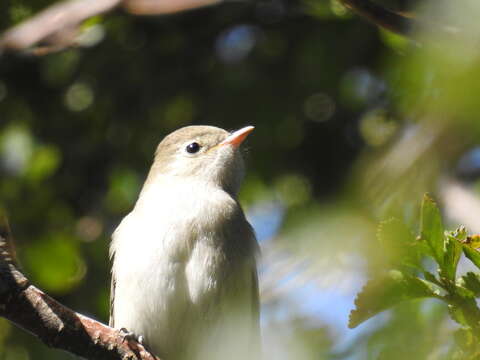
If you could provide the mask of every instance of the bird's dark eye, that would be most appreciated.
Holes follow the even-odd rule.
[[[196,142],[194,142],[187,145],[186,150],[189,153],[193,153],[191,154],[198,152],[200,149],[200,145]]]

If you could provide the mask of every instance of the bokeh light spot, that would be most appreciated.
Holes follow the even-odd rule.
[[[340,85],[340,91],[342,102],[351,107],[355,108],[377,99],[384,93],[386,87],[384,82],[374,76],[369,70],[362,68],[354,68],[346,73],[342,78]]]
[[[330,5],[332,13],[339,17],[347,17],[351,16],[351,12],[338,0],[330,0]]]
[[[245,59],[253,49],[257,42],[258,38],[260,32],[258,28],[250,25],[238,25],[226,30],[219,35],[216,42],[216,49],[217,55],[222,62],[227,63],[237,63]]]
[[[310,119],[314,121],[321,122],[328,120],[334,114],[335,110],[335,102],[331,97],[326,94],[322,93],[317,93],[310,96],[305,100],[303,108],[306,116]]]
[[[98,219],[92,216],[84,216],[77,221],[76,226],[76,233],[80,238],[86,242],[91,242],[95,240],[102,234],[104,226],[102,222]]]
[[[103,26],[99,24],[95,24],[84,29],[78,37],[77,40],[80,46],[87,47],[91,47],[96,45],[102,41],[105,36],[105,31]]]
[[[310,200],[311,194],[311,184],[307,178],[299,174],[289,174],[281,177],[275,182],[275,189],[278,196],[282,202],[284,204],[288,207],[304,204]]]
[[[84,82],[78,82],[69,87],[65,95],[65,104],[68,109],[75,112],[83,111],[84,110],[91,106],[94,100],[94,93],[92,87],[88,84]]]
[[[4,170],[12,175],[20,175],[25,171],[33,152],[34,143],[31,135],[26,128],[19,126],[11,126],[5,130],[3,134],[0,135],[0,164]]]
[[[66,293],[72,290],[83,278],[86,272],[86,266],[80,256],[75,240],[67,234],[60,233],[50,234],[47,237],[35,242],[30,243],[23,251],[22,257],[27,268],[39,285],[47,290],[57,293]]]
[[[360,122],[360,132],[362,136],[366,143],[372,146],[379,146],[385,144],[391,137],[396,131],[398,126],[396,122],[388,117],[386,111],[382,109],[376,109],[366,113],[362,118]]]
[[[26,174],[28,178],[32,181],[40,181],[47,178],[53,174],[57,169],[61,161],[61,154],[59,150],[54,146],[50,145],[51,146],[39,146],[34,152],[32,157]]]

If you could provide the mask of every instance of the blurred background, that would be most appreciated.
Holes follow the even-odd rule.
[[[108,322],[109,275],[108,246],[112,231],[133,206],[149,168],[156,145],[168,133],[187,124],[209,124],[233,130],[249,124],[257,127],[246,143],[248,173],[240,199],[257,234],[263,253],[259,270],[262,306],[262,326],[267,359],[441,359],[447,355],[455,325],[449,320],[446,307],[433,301],[409,302],[348,330],[348,315],[357,293],[370,276],[386,269],[376,237],[377,222],[394,216],[407,223],[416,234],[421,197],[427,190],[440,202],[450,228],[462,223],[472,232],[480,232],[480,124],[478,117],[480,86],[480,4],[475,0],[462,1],[380,0],[376,3],[419,17],[421,23],[410,40],[380,29],[351,13],[337,0],[264,0],[255,2],[231,1],[205,8],[163,16],[135,16],[120,10],[84,21],[78,46],[39,56],[22,53],[0,55],[0,206],[7,208],[23,270],[33,283],[76,311]],[[49,349],[32,336],[0,318],[0,360],[73,359],[69,354]],[[50,5],[53,1],[3,0],[0,6],[0,31],[4,31]]]

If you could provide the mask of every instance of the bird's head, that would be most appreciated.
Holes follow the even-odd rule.
[[[218,186],[233,195],[237,194],[244,175],[244,164],[242,155],[239,149],[240,145],[254,128],[252,125],[230,133],[223,129],[211,126],[188,126],[179,129],[165,137],[159,144],[155,154],[155,158],[149,176],[149,182],[155,181],[160,176],[174,176],[185,179],[204,182]]]

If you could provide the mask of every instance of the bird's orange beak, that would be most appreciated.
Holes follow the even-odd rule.
[[[230,135],[224,140],[220,143],[217,145],[220,146],[226,145],[229,144],[238,147],[245,139],[254,129],[254,126],[248,126],[234,132]]]

